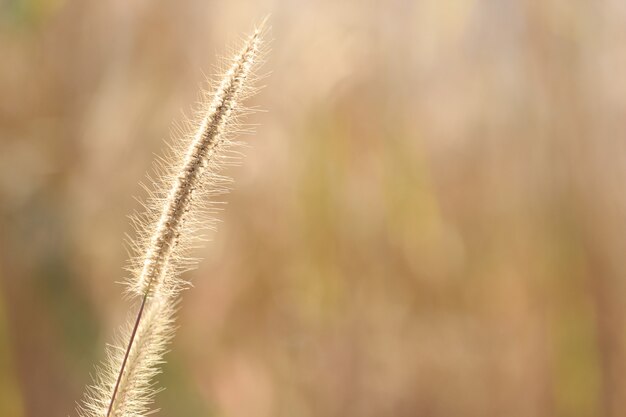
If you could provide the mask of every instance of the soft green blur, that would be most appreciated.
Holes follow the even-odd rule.
[[[185,293],[178,320],[180,327],[159,384],[167,389],[156,397],[161,416],[283,417],[450,417],[619,417],[626,416],[626,7],[622,0],[506,0],[252,1],[0,0],[0,416],[70,416],[116,328],[124,322],[133,303],[123,299],[124,233],[133,233],[125,216],[141,206],[132,197],[143,195],[138,184],[173,126],[198,98],[198,88],[222,52],[269,12],[273,39],[264,88],[251,104],[269,110],[248,119],[259,126],[241,166],[227,169],[237,181],[211,243],[197,254],[205,259],[198,270],[188,275],[195,287]]]

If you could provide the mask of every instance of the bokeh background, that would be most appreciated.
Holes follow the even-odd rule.
[[[163,416],[267,417],[568,416],[626,416],[626,3],[622,0],[521,0],[253,1],[0,0],[0,416],[70,416],[115,329],[124,322],[131,304],[120,297],[126,253],[121,240],[131,229],[125,216],[138,207],[139,185],[175,120],[196,101],[198,87],[226,46],[271,12],[273,47],[264,70],[272,72],[254,103],[268,110],[249,119],[259,126],[242,166],[228,170],[237,180],[218,232],[204,251],[200,269],[188,275],[196,287],[184,294],[177,335],[159,384],[166,388],[156,400]]]

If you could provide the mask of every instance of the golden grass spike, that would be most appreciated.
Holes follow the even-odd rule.
[[[249,112],[241,103],[254,92],[255,70],[262,62],[265,19],[246,41],[210,95],[205,95],[203,106],[198,112],[194,132],[178,139],[171,145],[172,155],[156,160],[155,169],[158,178],[154,187],[147,187],[149,195],[144,204],[146,212],[133,217],[137,238],[131,245],[136,254],[131,260],[128,293],[140,297],[140,305],[136,313],[123,329],[119,341],[107,349],[107,358],[102,367],[97,369],[94,384],[88,387],[83,401],[77,412],[82,417],[134,417],[148,415],[156,391],[154,378],[159,372],[165,350],[174,332],[173,324],[179,290],[185,286],[181,273],[196,264],[188,256],[190,249],[201,240],[198,231],[212,226],[214,218],[200,218],[211,203],[208,198],[226,191],[231,181],[218,173],[233,157],[233,138],[239,128],[240,118]]]

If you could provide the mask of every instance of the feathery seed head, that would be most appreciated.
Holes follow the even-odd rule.
[[[218,194],[226,190],[228,181],[217,175],[232,146],[231,136],[243,109],[240,102],[252,92],[249,82],[253,75],[252,71],[259,61],[262,29],[257,29],[249,38],[242,50],[233,60],[232,64],[213,93],[212,99],[201,116],[199,127],[192,137],[191,142],[185,151],[175,151],[180,161],[176,175],[166,174],[164,184],[169,185],[169,193],[158,189],[154,195],[167,195],[164,199],[157,198],[158,205],[148,207],[148,217],[155,219],[144,226],[149,230],[140,230],[139,235],[150,238],[139,246],[142,250],[139,263],[130,282],[133,291],[139,296],[158,291],[175,292],[185,285],[178,278],[179,268],[188,269],[185,256],[196,233],[192,230],[196,226],[195,215],[205,201],[198,201],[202,194]]]
[[[203,239],[198,231],[213,227],[215,209],[210,198],[228,191],[231,180],[220,175],[221,169],[239,155],[233,151],[240,118],[250,112],[241,103],[256,91],[252,86],[255,79],[254,70],[262,63],[264,20],[235,56],[211,95],[207,96],[198,114],[193,133],[184,134],[170,146],[172,155],[155,161],[156,180],[149,179],[148,196],[144,204],[145,212],[131,216],[137,237],[129,242],[134,253],[128,269],[131,275],[127,282],[127,293],[141,300],[135,319],[123,328],[118,342],[108,348],[106,362],[97,371],[93,386],[88,387],[83,401],[78,410],[80,417],[128,417],[144,416],[150,413],[150,405],[156,392],[153,380],[158,373],[166,347],[174,332],[174,317],[179,291],[187,285],[180,273],[196,266],[196,260],[189,257],[190,250]]]

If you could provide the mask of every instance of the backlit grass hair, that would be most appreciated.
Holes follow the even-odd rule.
[[[242,132],[241,118],[251,111],[241,104],[255,92],[255,71],[262,62],[265,44],[263,40],[266,25],[264,20],[243,43],[219,79],[211,83],[214,87],[210,94],[204,93],[200,110],[196,111],[195,120],[186,122],[181,134],[170,143],[169,152],[155,162],[154,174],[145,187],[149,195],[143,204],[145,211],[131,216],[137,237],[129,241],[133,253],[129,265],[130,277],[126,280],[127,292],[138,304],[137,310],[120,332],[115,343],[107,347],[107,358],[97,370],[93,385],[89,386],[77,413],[82,417],[129,417],[144,416],[149,413],[157,390],[154,379],[160,370],[166,348],[174,333],[173,322],[180,291],[187,285],[181,274],[197,264],[196,260],[189,257],[191,249],[202,243],[202,232],[215,224],[213,197],[228,191],[230,179],[220,175],[221,168],[237,159],[239,155],[234,149],[236,135]]]

